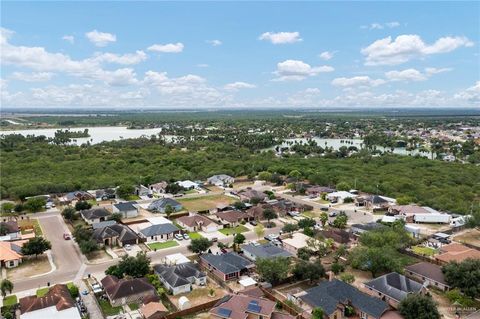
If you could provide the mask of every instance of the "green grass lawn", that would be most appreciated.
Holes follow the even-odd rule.
[[[179,245],[176,241],[172,240],[169,241],[153,243],[147,244],[150,249],[153,250],[158,250],[167,248],[174,247]]]
[[[248,230],[249,229],[242,225],[240,225],[233,228],[224,228],[219,230],[222,234],[226,235],[226,236],[234,234],[241,233],[248,231]]]
[[[412,251],[419,255],[432,256],[437,252],[435,249],[429,247],[421,246],[413,246],[412,249]]]
[[[109,302],[110,301],[104,300],[98,300],[100,306],[104,315],[107,316],[113,316],[119,314],[122,308],[123,307],[112,307]]]
[[[41,288],[36,291],[36,296],[38,297],[42,297],[46,295],[48,293],[49,289],[48,287],[44,287],[46,288]]]
[[[17,296],[15,295],[11,295],[6,297],[3,299],[3,306],[9,306],[13,305],[17,303]]]
[[[139,309],[139,305],[137,303],[133,303],[128,305],[131,310],[133,311]]]
[[[187,234],[189,235],[191,239],[199,239],[204,237],[202,236],[197,232],[192,232]]]

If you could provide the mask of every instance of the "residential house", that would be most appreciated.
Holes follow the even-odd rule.
[[[21,239],[21,232],[19,227],[17,221],[8,221],[4,222],[0,222],[0,241],[11,241]]]
[[[167,308],[164,306],[162,302],[158,301],[153,301],[142,305],[142,306],[139,310],[140,314],[141,314],[143,319],[163,319],[165,315],[169,312]]]
[[[155,194],[164,194],[165,192],[165,190],[168,185],[169,184],[165,181],[163,181],[161,182],[149,185],[149,187],[152,193]]]
[[[80,214],[85,221],[87,223],[90,225],[101,222],[106,220],[111,216],[111,212],[104,208],[100,208],[96,207],[91,209],[81,211]]]
[[[248,214],[240,211],[234,210],[230,210],[228,211],[224,211],[215,213],[215,215],[223,225],[230,227],[234,227],[236,226],[243,220],[247,221],[250,218]]]
[[[258,220],[256,221],[262,220],[264,219],[263,214],[264,209],[263,205],[258,204],[258,205],[250,207],[245,211],[248,216],[248,220]]]
[[[164,241],[173,238],[175,234],[182,232],[178,227],[171,223],[163,223],[161,224],[153,224],[142,229],[139,229],[138,235],[147,242],[153,242]]]
[[[387,197],[378,195],[373,195],[366,197],[366,207],[370,209],[377,210],[387,210],[390,206],[395,204],[396,200],[392,198]]]
[[[85,191],[73,191],[75,192],[70,192],[66,194],[61,198],[60,199],[61,202],[66,202],[68,203],[74,201],[81,201],[94,200],[95,198],[95,196]]]
[[[278,215],[283,217],[284,216],[291,212],[301,212],[304,210],[304,206],[298,204],[292,201],[281,199],[282,200],[267,201],[267,203],[266,207],[269,207],[274,210],[277,214]]]
[[[23,260],[23,256],[21,252],[21,247],[15,243],[4,241],[6,242],[0,241],[0,267],[11,268],[17,267]]]
[[[342,229],[334,228],[330,228],[322,230],[321,229],[320,233],[323,237],[332,239],[337,243],[342,244],[346,244],[350,243],[351,239],[351,233],[348,232]]]
[[[347,316],[349,310],[353,311],[353,317],[364,319],[380,319],[390,308],[386,302],[362,292],[353,286],[337,279],[333,279],[329,281],[323,281],[316,286],[304,292],[296,294],[301,301],[302,308],[309,312],[318,307],[322,308],[326,317],[330,319],[343,318]]]
[[[118,279],[116,276],[108,275],[100,281],[104,289],[107,297],[111,305],[115,307],[135,303],[141,303],[145,299],[156,296],[156,292],[155,287],[150,284],[146,278],[140,278],[126,279],[128,278]]]
[[[233,252],[223,254],[219,255],[209,254],[204,254],[200,256],[200,264],[206,269],[210,271],[218,278],[223,281],[238,279],[242,275],[249,272],[255,265],[249,260]]]
[[[163,265],[161,264],[154,266],[154,270],[159,279],[164,285],[167,289],[171,291],[174,296],[181,293],[191,292],[193,284],[203,286],[206,284],[206,274],[200,271],[199,266],[193,263],[189,262],[175,265]]]
[[[441,254],[435,256],[436,261],[441,264],[446,264],[453,261],[461,262],[469,258],[474,259],[480,259],[480,251],[475,249],[470,248],[464,245],[457,243],[452,243],[447,245],[443,245],[440,249]]]
[[[164,198],[156,200],[155,200],[151,203],[150,204],[147,209],[150,211],[155,212],[165,213],[166,208],[169,206],[175,211],[180,211],[184,208],[183,207],[179,202],[173,199],[169,198]]]
[[[386,227],[385,225],[379,223],[373,222],[369,222],[371,223],[359,224],[355,224],[351,225],[351,232],[356,235],[359,235],[365,232],[369,231]]]
[[[98,228],[103,228],[109,226],[111,226],[116,224],[118,223],[114,220],[107,220],[105,221],[104,221],[92,224],[92,225],[93,230],[100,229]]]
[[[261,202],[265,201],[268,197],[266,194],[260,191],[255,190],[250,187],[248,187],[248,188],[240,190],[238,193],[238,195],[241,201],[254,202]]]
[[[147,197],[152,194],[152,191],[147,187],[143,185],[140,185],[135,187],[135,194],[140,197]]]
[[[227,295],[220,300],[209,312],[210,318],[223,319],[227,318],[230,319],[246,319],[244,318],[253,319],[293,319],[296,317],[276,311],[276,302],[267,299],[254,297],[245,295]]]
[[[95,229],[92,235],[92,239],[93,239],[99,244],[103,246],[118,246],[122,247],[128,244],[130,245],[139,244],[139,237],[128,226],[121,224],[114,224]]]
[[[139,208],[137,202],[133,201],[128,201],[130,202],[124,202],[118,203],[113,205],[112,208],[113,213],[117,213],[122,215],[122,218],[130,218],[137,217],[139,212]]]
[[[200,189],[200,185],[199,183],[188,180],[184,180],[186,181],[179,181],[175,183],[177,184],[185,189],[189,190],[196,189]]]
[[[107,188],[109,189],[100,189],[95,191],[95,197],[97,201],[100,201],[114,199],[116,198],[116,190],[111,188]]]
[[[208,233],[217,231],[220,227],[220,226],[208,218],[202,215],[196,214],[191,214],[188,216],[183,216],[176,219],[176,223],[188,231],[191,232],[203,231]]]
[[[293,255],[289,252],[269,242],[264,244],[253,243],[242,246],[244,256],[253,261],[255,261],[258,259],[268,259],[278,257],[292,257]]]
[[[302,248],[307,246],[307,240],[312,237],[310,237],[302,233],[293,233],[291,237],[292,238],[287,238],[282,240],[284,249],[292,254],[296,256],[297,254],[298,249]]]
[[[393,272],[376,278],[368,282],[364,283],[365,288],[368,293],[389,303],[392,307],[396,308],[400,302],[410,294],[417,293],[425,294],[426,290],[425,286],[398,273]]]
[[[57,284],[49,289],[46,295],[42,297],[37,297],[36,295],[24,297],[19,300],[20,307],[19,308],[21,313],[20,317],[23,319],[42,319],[47,318],[70,319],[80,319],[81,317],[73,299],[70,294],[66,285],[62,284]]]
[[[314,185],[316,186],[310,186],[306,188],[305,193],[310,196],[319,196],[323,194],[327,194],[335,192],[336,190],[333,188],[321,186]]]
[[[405,267],[405,274],[412,278],[421,282],[429,286],[435,287],[444,291],[450,290],[450,287],[446,281],[444,275],[440,266],[427,262],[420,262],[415,264],[411,265]]]
[[[425,206],[422,207],[417,205],[393,205],[388,210],[388,214],[395,216],[401,216],[408,223],[418,222],[419,223],[450,223],[451,215],[439,212],[429,207]]]
[[[235,182],[234,178],[228,175],[224,174],[220,174],[218,175],[214,175],[208,178],[207,181],[208,184],[217,186],[222,187],[227,187]]]
[[[350,193],[352,192],[342,191],[335,191],[337,192],[333,192],[326,195],[327,200],[328,200],[333,203],[343,203],[346,198],[350,198],[355,199],[358,195]]]

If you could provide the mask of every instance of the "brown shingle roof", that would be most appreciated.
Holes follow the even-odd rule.
[[[20,304],[21,314],[49,307],[54,306],[56,307],[57,311],[68,309],[75,306],[74,301],[70,295],[69,291],[66,285],[61,284],[57,284],[51,288],[46,295],[42,297],[32,296],[28,296],[20,299]]]
[[[406,271],[410,271],[418,275],[445,285],[447,284],[445,280],[444,275],[442,271],[440,266],[427,262],[421,262],[405,267]]]
[[[146,319],[159,319],[163,317],[168,311],[168,309],[160,302],[151,302],[142,306],[140,309],[140,311]]]
[[[217,212],[216,215],[217,217],[230,223],[237,222],[243,219],[248,216],[244,213],[239,211],[229,210],[231,211]]]
[[[220,302],[213,308],[209,311],[213,315],[223,317],[221,315],[222,311],[221,309],[227,310],[231,312],[228,318],[235,319],[242,319],[246,318],[248,313],[253,311],[248,311],[249,304],[254,303],[259,306],[251,308],[256,310],[253,313],[261,315],[270,318],[275,308],[275,303],[269,300],[261,298],[256,298],[248,296],[240,295],[230,295],[229,298],[224,298],[225,302]]]
[[[438,260],[447,263],[451,261],[455,261],[460,262],[464,260],[469,258],[476,259],[480,259],[480,251],[468,247],[458,243],[454,243],[442,246],[441,250],[443,253],[435,257]]]
[[[206,226],[213,223],[211,220],[203,216],[195,214],[195,215],[188,216],[184,216],[177,218],[177,222],[178,221],[189,227],[200,226]]]
[[[107,275],[101,282],[107,294],[112,300],[121,298],[141,293],[145,293],[146,296],[155,294],[155,288],[148,282],[146,278],[123,279],[119,279],[115,276]]]

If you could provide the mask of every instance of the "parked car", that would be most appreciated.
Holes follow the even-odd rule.
[[[328,208],[327,207],[324,207],[320,208],[321,211],[328,212]]]
[[[272,242],[273,244],[277,246],[281,246],[282,245],[281,241],[277,239],[273,239]]]
[[[181,240],[183,240],[183,236],[180,234],[175,234],[174,238],[175,236],[175,240],[176,239],[180,241]]]
[[[279,237],[279,235],[275,234],[269,234],[271,235],[267,235],[271,238],[272,241],[278,239]]]
[[[184,232],[183,237],[185,240],[189,240],[190,238],[190,237],[186,232],[185,234]]]
[[[257,226],[259,224],[257,222],[253,220],[253,221],[248,222],[253,226]]]
[[[329,217],[336,217],[338,214],[338,212],[334,211],[333,211],[329,213]]]
[[[130,251],[132,248],[130,244],[126,244],[124,247],[125,250]]]
[[[63,236],[64,240],[70,240],[71,239],[71,235],[67,233],[64,233]]]
[[[218,238],[214,237],[211,239],[211,242],[217,242],[218,240]]]
[[[292,217],[296,217],[300,215],[298,212],[294,211],[291,211],[287,213],[288,215]]]

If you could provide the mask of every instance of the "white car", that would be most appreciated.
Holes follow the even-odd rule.
[[[185,240],[189,240],[190,238],[188,234],[186,232],[185,234],[184,232],[183,237]]]
[[[130,251],[132,248],[130,244],[126,244],[124,247],[125,250]]]
[[[275,234],[271,234],[267,236],[272,240],[275,240],[279,238],[279,235]]]
[[[180,234],[175,234],[175,239],[179,240],[179,241],[183,240],[183,236]]]

